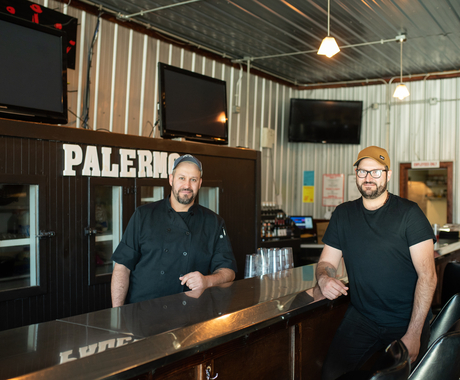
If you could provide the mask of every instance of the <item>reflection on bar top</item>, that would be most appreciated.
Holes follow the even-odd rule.
[[[296,315],[313,303],[325,299],[311,289],[316,285],[315,275],[316,265],[312,264],[264,276],[237,281],[210,288],[200,292],[192,291],[114,308],[0,332],[0,379],[25,375],[24,379],[31,379],[39,373],[39,378],[58,379],[69,377],[73,379],[86,379],[90,370],[91,377],[103,378],[126,368],[133,368],[147,362],[161,363],[184,350],[202,350],[212,344],[216,345],[261,326],[273,324],[285,318],[285,314]],[[341,265],[338,270],[338,278],[347,283],[345,268]]]

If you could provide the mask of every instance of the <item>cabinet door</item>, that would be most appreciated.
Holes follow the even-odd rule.
[[[211,377],[218,375],[218,379],[226,380],[235,379],[247,380],[260,379],[288,379],[292,378],[293,363],[292,363],[290,331],[287,327],[273,331],[266,331],[263,336],[256,333],[250,336],[246,344],[231,351],[222,356],[214,358],[212,367],[210,373]]]
[[[0,184],[0,299],[4,300],[34,295],[45,292],[46,287],[45,280],[44,255],[44,248],[45,240],[40,238],[53,237],[54,233],[39,230],[45,228],[44,224],[45,216],[45,190],[44,179],[33,176],[20,176],[4,175]]]
[[[113,269],[112,255],[121,240],[122,234],[132,213],[134,202],[134,181],[129,179],[113,179],[91,178],[89,181],[89,216],[88,227],[84,230],[88,238],[89,252],[89,280],[90,284],[106,282],[110,282]]]

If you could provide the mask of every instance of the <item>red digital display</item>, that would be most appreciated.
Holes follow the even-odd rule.
[[[66,50],[67,54],[67,67],[71,69],[75,69],[77,28],[78,20],[75,18],[42,6],[32,2],[24,0],[0,0],[0,13],[7,13],[15,16],[35,23],[65,31],[67,36],[67,46]]]

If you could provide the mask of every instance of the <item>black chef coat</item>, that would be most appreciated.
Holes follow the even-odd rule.
[[[221,268],[228,268],[236,271],[236,263],[223,219],[212,211],[198,204],[192,205],[188,211],[187,225],[179,214],[172,208],[169,198],[139,207],[132,216],[120,243],[113,255],[113,261],[122,264],[131,270],[129,289],[125,303],[132,303],[178,293],[189,290],[187,286],[181,284],[179,277],[194,271],[198,271],[204,275],[208,275]]]

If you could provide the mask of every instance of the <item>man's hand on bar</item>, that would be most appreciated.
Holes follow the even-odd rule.
[[[328,299],[332,300],[337,298],[341,295],[347,295],[348,288],[339,280],[328,276],[329,275],[322,275],[318,280],[318,285],[319,285],[324,296]]]
[[[219,268],[212,274],[205,276],[197,271],[189,273],[179,278],[181,285],[187,285],[190,290],[205,288],[233,281],[235,277],[235,273],[233,270],[226,268]]]

